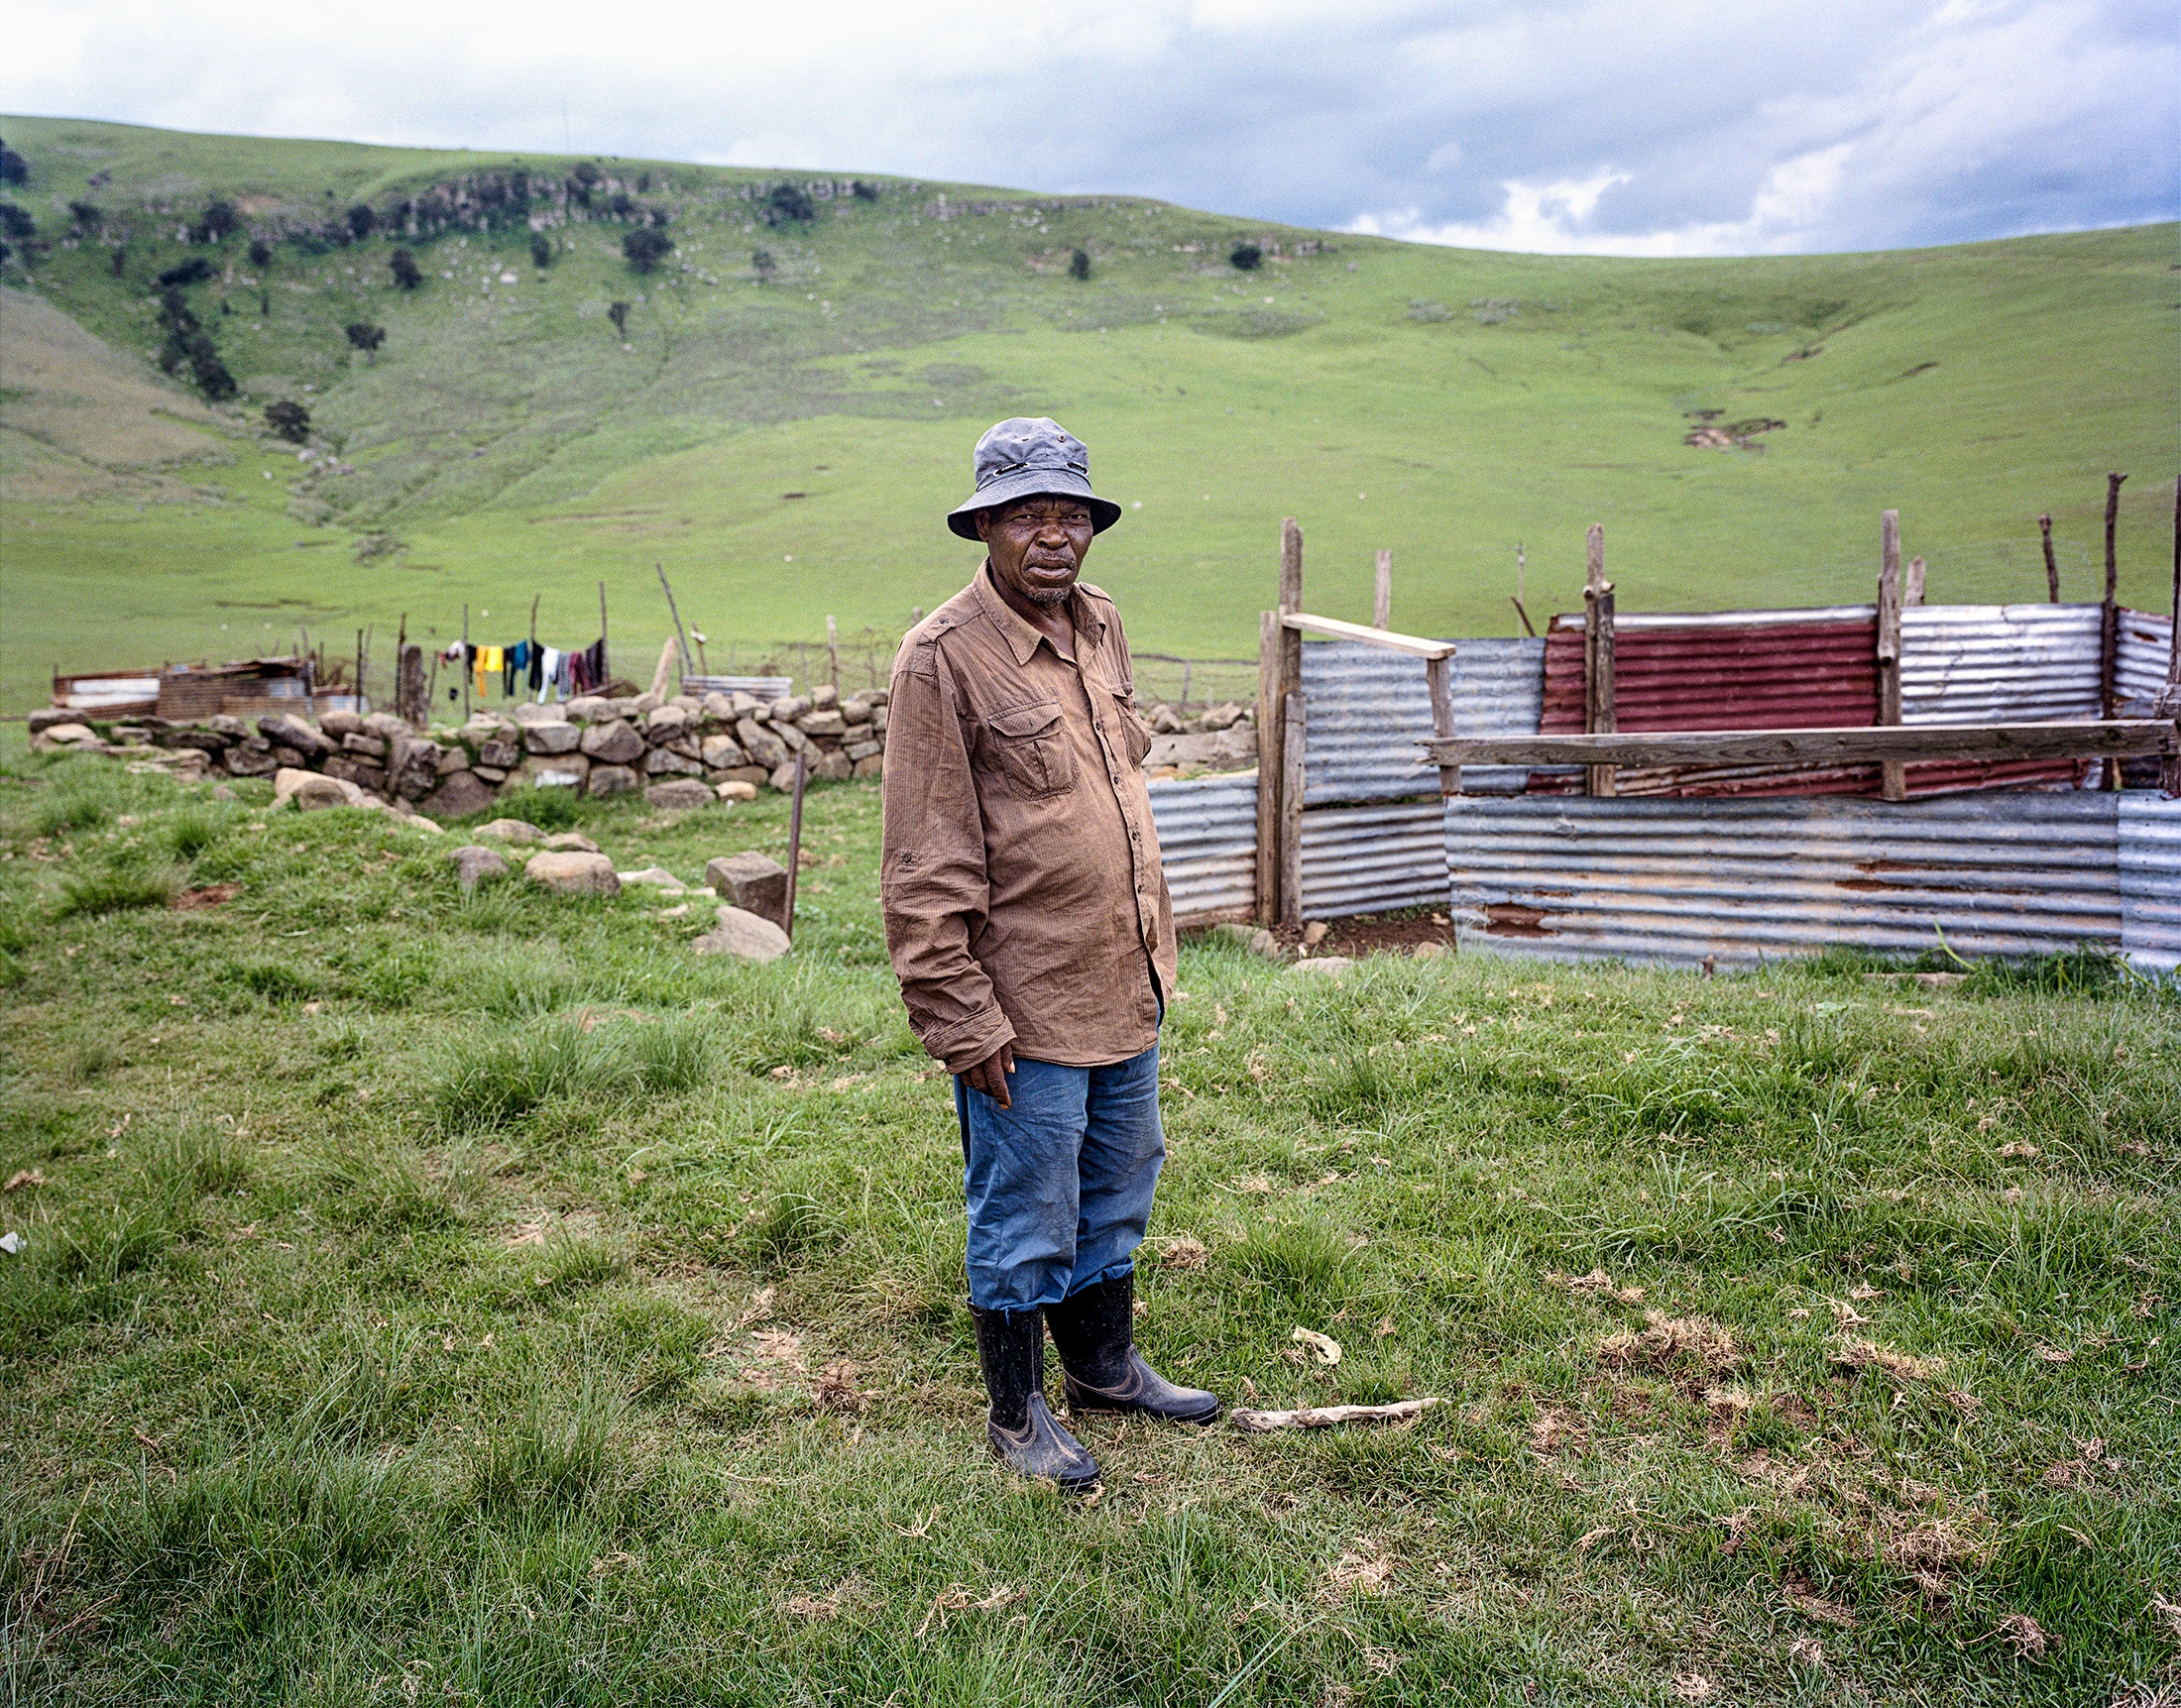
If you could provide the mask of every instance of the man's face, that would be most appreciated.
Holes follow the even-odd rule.
[[[1079,501],[1060,497],[1035,496],[976,513],[978,535],[987,546],[994,574],[1003,586],[1040,606],[1056,606],[1066,602],[1093,538],[1091,511]]]

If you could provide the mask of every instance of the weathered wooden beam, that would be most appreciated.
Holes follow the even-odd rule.
[[[1454,717],[1452,672],[1453,660],[1449,657],[1430,659],[1425,665],[1435,737],[1451,738],[1457,735]],[[1442,795],[1451,796],[1460,794],[1460,767],[1443,765],[1440,769],[1440,786]]]
[[[2150,756],[2181,752],[2181,727],[2170,720],[2150,720],[1971,726],[1867,727],[1747,732],[1692,732],[1435,738],[1420,741],[1429,762],[1440,765],[1539,765],[1605,764],[1651,766],[1779,764],[1799,766],[1949,761],[2038,760],[2098,756]]]
[[[1297,612],[1283,615],[1281,621],[1286,629],[1299,635],[1305,631],[1323,633],[1339,638],[1352,639],[1426,659],[1448,657],[1455,652],[1455,642],[1421,637]]]
[[[1882,727],[1901,725],[1901,603],[1898,511],[1889,509],[1882,512],[1882,560],[1878,586],[1876,658],[1880,701],[1877,721]],[[1890,759],[1882,764],[1882,797],[1893,802],[1907,799],[1905,769],[1901,762]]]
[[[1284,633],[1277,611],[1265,611],[1260,616],[1260,648],[1256,727],[1258,740],[1257,814],[1254,917],[1259,925],[1269,927],[1278,922],[1278,854],[1281,725],[1283,714],[1280,686],[1280,665]]]
[[[1384,630],[1390,628],[1392,589],[1392,551],[1388,548],[1379,548],[1376,554],[1374,589],[1373,625],[1377,629]]]
[[[1617,731],[1616,653],[1614,585],[1605,579],[1603,525],[1594,523],[1586,530],[1585,640],[1585,732],[1608,734]],[[1617,780],[1613,766],[1593,765],[1586,771],[1586,792],[1593,797],[1611,798],[1617,794]]]
[[[1307,715],[1305,694],[1298,688],[1285,695],[1283,706],[1282,774],[1278,839],[1279,858],[1279,912],[1281,925],[1301,927],[1303,902],[1301,864],[1302,820],[1306,796],[1306,748]]]

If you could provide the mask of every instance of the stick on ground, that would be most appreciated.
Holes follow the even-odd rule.
[[[1353,1423],[1399,1422],[1414,1419],[1430,1408],[1446,1403],[1435,1397],[1375,1406],[1349,1405],[1283,1411],[1263,1411],[1237,1408],[1229,1412],[1230,1424],[1245,1432],[1271,1432],[1279,1430],[1328,1427]]]

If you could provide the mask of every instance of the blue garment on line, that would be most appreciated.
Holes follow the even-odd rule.
[[[1086,1287],[1128,1273],[1145,1232],[1165,1149],[1158,1105],[1158,1045],[1116,1065],[1083,1068],[1019,1058],[1007,1082],[1012,1106],[1005,1109],[956,1077],[956,1099],[964,1146],[968,1227],[967,1264],[972,1305],[982,1309],[1019,1310],[1056,1304]]]

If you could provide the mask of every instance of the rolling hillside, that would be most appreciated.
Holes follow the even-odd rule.
[[[1869,598],[1880,508],[1896,505],[1937,600],[2043,598],[2034,514],[2055,513],[2067,597],[2095,597],[2105,470],[2130,470],[2123,513],[2123,598],[2162,610],[2169,575],[2181,296],[2173,226],[1880,255],[1680,263],[1514,257],[1286,229],[1121,197],[1071,197],[886,178],[202,137],[83,122],[5,118],[0,133],[28,167],[0,295],[0,696],[12,709],[42,699],[47,671],[239,652],[290,639],[298,623],[342,647],[360,624],[445,637],[468,602],[481,634],[518,633],[537,594],[542,633],[588,639],[603,579],[628,662],[665,632],[653,563],[673,576],[685,616],[721,645],[899,626],[961,585],[976,555],[942,530],[979,429],[1006,412],[1053,413],[1090,442],[1098,485],[1130,508],[1089,571],[1123,600],[1137,645],[1202,656],[1247,656],[1271,588],[1279,516],[1304,522],[1314,608],[1368,619],[1373,548],[1396,550],[1396,624],[1430,632],[1508,633],[1519,541],[1536,619],[1577,598],[1583,525],[1602,519],[1624,611]],[[160,370],[163,272],[239,390],[225,401]],[[265,404],[306,405],[313,462],[265,428]],[[623,257],[633,231],[663,231],[675,249],[647,276]],[[374,355],[350,349],[349,323],[385,327]],[[416,261],[413,290],[394,282],[397,248]],[[1246,273],[1228,259],[1242,241],[1266,252]]]

